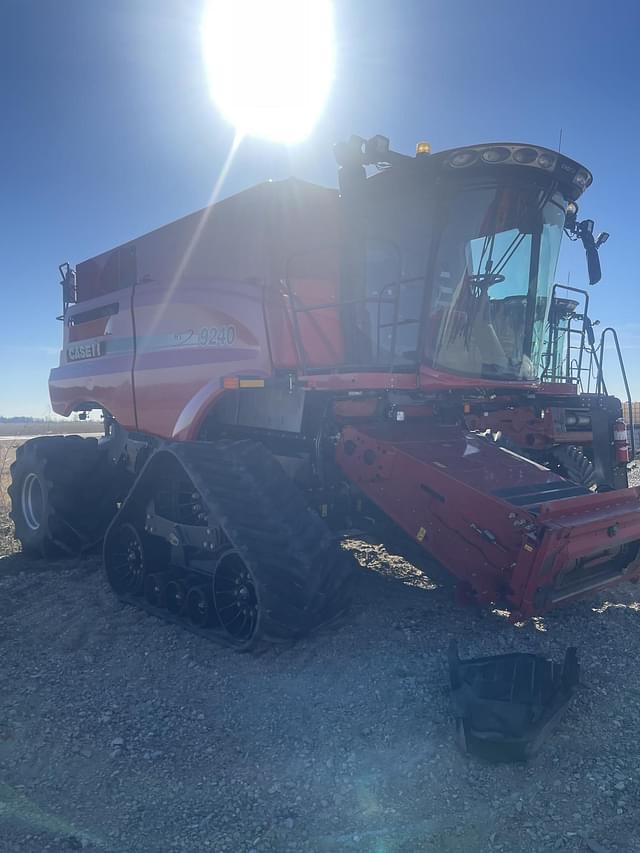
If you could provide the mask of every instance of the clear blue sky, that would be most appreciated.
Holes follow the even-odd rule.
[[[0,107],[2,291],[0,350],[0,414],[43,414],[48,410],[47,373],[57,359],[61,328],[54,318],[61,308],[56,266],[65,259],[73,263],[205,205],[233,136],[210,102],[198,41],[202,0],[0,0]],[[223,196],[265,179],[294,175],[335,186],[331,144],[354,133],[389,135],[395,149],[412,151],[417,139],[428,139],[436,149],[492,140],[525,141],[555,147],[563,127],[563,151],[593,170],[595,182],[581,202],[581,211],[613,236],[602,252],[604,281],[592,291],[594,316],[619,326],[636,399],[640,397],[640,341],[638,239],[634,208],[640,173],[640,4],[628,2],[538,3],[460,0],[342,0],[337,5],[337,72],[332,94],[312,139],[291,149],[256,141],[244,142],[223,189]],[[557,279],[585,283],[583,250],[570,244],[563,249]]]

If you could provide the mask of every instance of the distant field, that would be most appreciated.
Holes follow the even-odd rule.
[[[30,423],[0,423],[0,437],[5,436],[22,436],[27,437],[35,435],[60,434],[63,433],[87,433],[102,432],[103,427],[101,422],[91,421],[82,422],[68,420],[70,421],[53,421]]]

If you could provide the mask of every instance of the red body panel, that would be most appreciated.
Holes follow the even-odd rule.
[[[136,429],[136,422],[132,384],[132,375],[134,355],[134,338],[131,306],[132,288],[125,288],[115,292],[95,297],[87,302],[70,306],[65,317],[63,346],[60,357],[60,365],[51,371],[49,385],[52,408],[58,413],[68,417],[80,403],[95,402],[109,411],[118,413],[118,419],[126,429]],[[102,318],[70,325],[76,317],[89,316],[91,311],[107,311],[113,312]],[[99,355],[73,360],[73,354],[82,352],[79,347],[98,347]]]
[[[639,574],[640,564],[636,559],[640,528],[640,488],[618,492],[570,497],[536,505],[544,490],[566,487],[566,481],[532,462],[454,427],[433,427],[426,423],[383,424],[344,428],[337,452],[337,461],[350,480],[429,553],[470,586],[481,603],[499,602],[525,616],[538,613],[560,600],[580,595],[596,586]],[[612,551],[634,542],[636,553],[619,568],[599,576],[593,569],[611,562]],[[576,583],[562,591],[561,572],[577,568]],[[522,505],[509,500],[509,494],[523,490],[531,493],[531,504]]]
[[[544,417],[540,417],[540,405],[536,410],[531,406],[524,405],[496,408],[494,401],[492,410],[483,411],[480,406],[474,406],[472,412],[467,416],[466,421],[470,429],[483,432],[487,430],[503,433],[521,448],[536,450],[542,450],[556,444],[564,444],[585,445],[593,440],[592,430],[571,430],[561,429],[554,419],[554,408],[544,408]],[[571,395],[566,394],[566,405],[571,407]],[[573,384],[565,387],[574,388]]]
[[[90,402],[106,408],[125,428],[142,430],[165,438],[194,439],[200,423],[228,376],[270,377],[275,369],[297,367],[289,298],[285,286],[291,258],[315,252],[321,244],[328,278],[299,283],[307,298],[337,301],[337,255],[339,216],[337,192],[295,180],[260,185],[81,264],[77,268],[78,303],[68,309],[65,319],[65,338],[59,367],[50,373],[50,392],[53,409],[64,416]],[[304,322],[320,360],[330,356],[333,364],[342,359],[342,341],[333,324],[335,308]],[[91,312],[113,303],[118,311],[106,320],[94,318],[81,326],[69,325],[77,313],[93,316]],[[88,353],[73,350],[72,343],[81,343]],[[73,352],[82,352],[74,362]]]
[[[192,435],[197,429],[200,418],[220,391],[222,376],[245,376],[268,377],[272,373],[266,337],[261,284],[216,281],[192,282],[182,279],[180,287],[171,292],[168,283],[143,284],[136,287],[134,303],[137,343],[134,377],[139,430],[162,436]]]

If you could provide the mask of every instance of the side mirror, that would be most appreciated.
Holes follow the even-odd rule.
[[[601,266],[598,251],[594,242],[593,246],[585,246],[589,281],[589,285],[594,285],[600,281],[602,276],[601,270]]]
[[[594,224],[593,220],[584,220],[577,225],[578,233],[585,249],[589,280],[589,285],[594,285],[600,281],[602,275],[600,262],[596,240],[593,235],[593,228]]]

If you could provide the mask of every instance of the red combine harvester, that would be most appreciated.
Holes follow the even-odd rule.
[[[336,145],[341,193],[296,180],[262,184],[80,264],[63,267],[64,342],[59,366],[50,373],[52,408],[64,416],[96,409],[104,411],[105,438],[54,437],[30,440],[19,449],[11,489],[16,534],[26,552],[48,555],[85,550],[103,540],[104,565],[111,586],[122,599],[240,648],[301,634],[341,612],[348,598],[353,564],[340,542],[347,535],[373,536],[433,575],[444,568],[467,597],[526,617],[640,573],[640,489],[626,489],[627,440],[622,435],[620,403],[601,387],[585,394],[574,364],[576,304],[552,289],[562,233],[584,242],[591,284],[601,277],[592,221],[578,222],[576,200],[593,180],[587,169],[555,151],[521,144],[478,145],[433,154],[421,143],[415,157],[397,154],[381,136]],[[592,326],[582,317],[582,350],[595,351]]]

